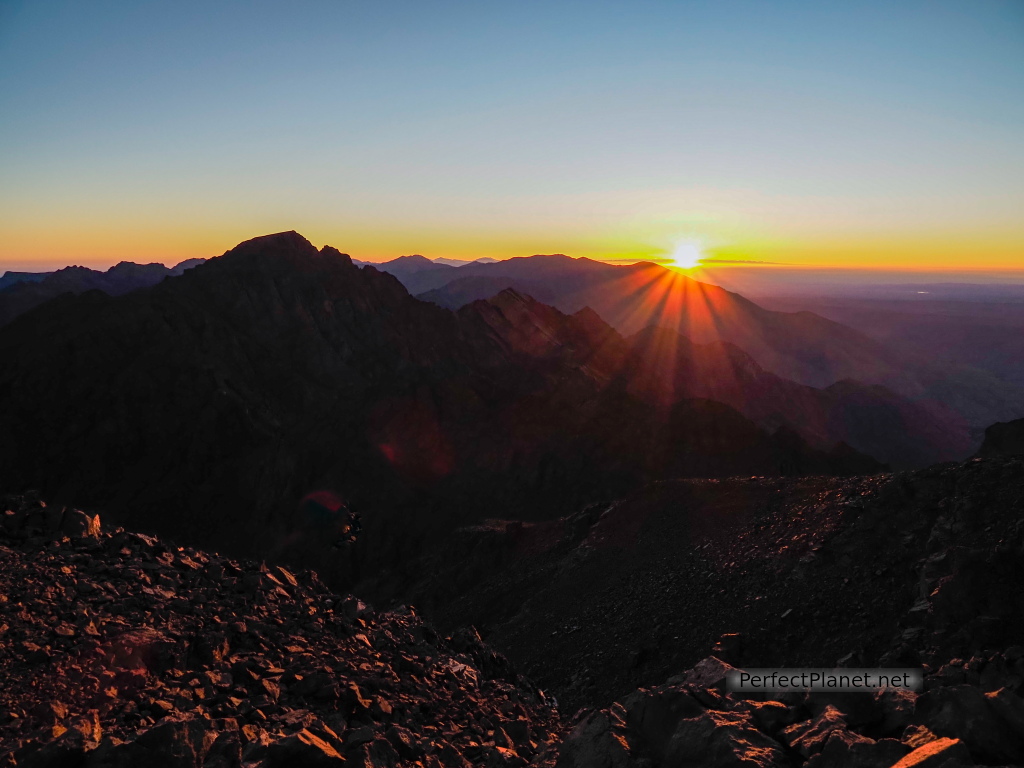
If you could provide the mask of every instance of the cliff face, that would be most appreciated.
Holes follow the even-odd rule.
[[[369,509],[369,534],[381,533],[381,548],[399,559],[404,535],[410,546],[456,521],[507,513],[541,516],[635,486],[650,477],[738,474],[841,473],[878,467],[863,455],[817,451],[791,433],[770,434],[728,406],[704,400],[679,399],[666,411],[608,383],[606,354],[623,340],[590,312],[568,316],[511,294],[453,312],[411,298],[395,277],[359,266],[332,248],[317,249],[293,232],[253,240],[161,284],[114,298],[95,292],[50,301],[0,330],[0,354],[7,363],[0,373],[0,472],[11,487],[40,488],[52,496],[100,506],[134,526],[238,551],[301,556],[326,568],[331,556],[318,542],[285,536],[301,524],[304,496],[327,491]]]

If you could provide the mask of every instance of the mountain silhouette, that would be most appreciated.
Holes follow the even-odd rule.
[[[607,339],[619,345],[622,338],[588,309],[570,316],[512,293],[453,312],[411,297],[397,279],[370,266],[360,268],[332,247],[318,249],[294,232],[257,238],[178,276],[116,298],[97,291],[60,296],[0,328],[0,354],[8,362],[0,373],[0,481],[10,488],[33,488],[101,507],[133,525],[237,551],[278,552],[306,545],[288,540],[310,492],[331,492],[381,513],[367,526],[391,524],[385,558],[454,522],[502,513],[539,517],[661,477],[848,473],[878,470],[878,462],[845,446],[816,450],[792,429],[765,430],[728,405],[705,399],[680,399],[664,408],[611,383],[601,361]]]
[[[43,281],[52,272],[30,272],[6,271],[0,278],[0,291],[4,290],[18,283],[25,282],[31,283]]]
[[[768,371],[808,386],[825,387],[850,379],[886,387],[921,404],[946,431],[965,435],[973,428],[975,445],[980,440],[982,428],[1022,408],[1010,389],[996,387],[967,368],[937,362],[925,348],[913,354],[877,341],[856,329],[808,311],[786,312],[768,310],[738,294],[694,279],[679,272],[649,263],[618,266],[583,258],[574,259],[563,255],[536,255],[494,263],[468,265],[451,274],[434,270],[407,281],[411,291],[423,299],[454,309],[511,287],[571,314],[586,305],[624,334],[630,335],[652,325],[672,329],[696,343],[727,341],[742,349]],[[952,445],[959,451],[960,437]]]
[[[166,277],[180,275],[186,270],[203,263],[205,259],[193,258],[181,262],[170,268],[158,263],[138,264],[131,262],[121,262],[104,272],[78,266],[71,266],[49,273],[7,273],[0,280],[0,325],[6,324],[19,315],[63,293],[79,294],[92,290],[98,290],[112,296],[120,295],[139,288],[154,285]],[[4,284],[10,274],[12,280]]]

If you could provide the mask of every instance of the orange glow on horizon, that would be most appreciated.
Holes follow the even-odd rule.
[[[186,227],[138,219],[116,230],[71,218],[52,226],[26,226],[0,225],[0,271],[47,271],[75,264],[104,270],[120,261],[175,263],[194,257],[212,258],[255,236],[294,228],[319,246],[331,245],[361,261],[380,262],[417,252],[430,258],[444,257],[469,260],[485,257],[501,259],[557,252],[621,265],[644,261],[687,270],[749,268],[780,270],[820,269],[842,271],[995,273],[1024,271],[1024,238],[1010,233],[952,237],[861,237],[839,243],[826,241],[741,241],[705,249],[691,240],[669,248],[639,244],[622,237],[591,237],[572,232],[528,233],[474,231],[466,233],[388,229],[383,226],[348,228],[281,219],[225,225],[212,222]]]

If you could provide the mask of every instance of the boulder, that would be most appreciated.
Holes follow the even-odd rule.
[[[761,701],[741,700],[737,706],[738,711],[750,712],[755,726],[764,733],[774,736],[780,729],[796,722],[799,716],[797,707],[788,706],[778,701]]]
[[[962,740],[979,761],[991,764],[1024,763],[1024,704],[1018,696],[1004,689],[988,694],[983,694],[977,686],[958,685],[931,690],[918,698],[915,713],[915,721],[924,724],[937,735]]]
[[[605,710],[593,712],[575,726],[560,746],[556,764],[558,768],[628,768],[634,764],[634,757],[625,732],[624,712],[620,706]]]
[[[727,674],[737,669],[716,657],[710,656],[697,663],[694,667],[680,675],[669,678],[667,684],[689,684],[703,688],[724,690]]]
[[[881,735],[890,736],[902,733],[913,717],[917,696],[912,690],[887,688],[877,692],[873,698],[880,718],[875,727]]]
[[[60,532],[74,538],[94,538],[99,535],[101,528],[99,514],[90,515],[80,510],[74,509],[67,509],[64,514],[59,527]]]
[[[781,734],[781,740],[791,748],[806,758],[818,753],[822,750],[833,733],[847,731],[847,724],[842,715],[835,707],[828,705],[817,717],[811,720],[796,723],[784,729]]]
[[[159,673],[182,665],[186,656],[185,644],[165,634],[153,629],[143,628],[121,634],[103,648],[110,660],[112,668],[126,670],[135,670]]]
[[[294,766],[302,766],[306,768],[334,768],[345,765],[345,758],[331,745],[308,730],[304,729],[296,733],[269,744],[265,753],[264,768],[290,768]]]
[[[197,718],[178,720],[167,719],[138,735],[134,740],[121,744],[109,743],[102,745],[88,756],[86,763],[87,768],[137,768],[141,766],[148,768],[202,768],[207,755],[217,738],[217,734],[210,720]]]
[[[88,745],[84,735],[77,730],[72,729],[66,731],[52,741],[44,744],[37,750],[30,752],[17,762],[18,768],[79,768],[85,764],[87,747],[96,745]]]
[[[785,765],[785,756],[779,744],[756,729],[749,715],[729,712],[707,711],[696,717],[683,719],[678,725],[663,755],[656,755],[654,761],[662,765],[727,768],[769,768]]]
[[[891,768],[962,768],[974,765],[970,752],[963,742],[956,739],[946,738],[939,738],[920,747],[891,765]]]
[[[894,739],[873,740],[847,730],[837,730],[830,733],[823,749],[806,763],[806,768],[875,768],[892,764],[902,758],[910,750],[907,746]]]

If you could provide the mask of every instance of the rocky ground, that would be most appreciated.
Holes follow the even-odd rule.
[[[472,624],[538,685],[555,691],[567,714],[582,706],[603,706],[640,686],[653,686],[704,658],[723,633],[741,635],[743,663],[750,666],[808,666],[941,665],[1024,643],[1024,461],[1009,456],[859,478],[749,478],[665,481],[562,520],[543,523],[498,522],[463,530],[433,560],[414,602],[443,627]]]
[[[608,708],[584,713],[560,747],[558,768],[628,768],[646,766],[710,766],[736,768],[779,768],[786,766],[813,768],[962,768],[975,765],[1010,766],[1024,765],[1024,700],[1020,695],[1024,673],[1024,647],[1016,646],[1003,653],[952,662],[926,678],[923,693],[888,688],[876,693],[836,693],[782,694],[777,701],[762,697],[741,698],[724,691],[724,678],[729,666],[713,656],[662,685],[638,690]]]
[[[437,766],[550,764],[560,728],[557,714],[542,694],[517,676],[505,659],[484,647],[472,630],[441,637],[411,609],[378,614],[353,597],[330,593],[312,573],[237,561],[126,532],[102,533],[97,517],[19,497],[8,497],[0,535],[0,766],[257,766],[406,765]]]
[[[196,768],[303,766],[555,766],[562,768],[652,768],[663,765],[763,768],[908,768],[1024,765],[1024,460],[1000,457],[870,478],[659,482],[636,496],[546,524],[497,523],[464,532],[458,580],[442,571],[432,583],[430,614],[449,617],[472,607],[492,623],[484,628],[534,680],[553,687],[543,694],[468,628],[440,635],[410,607],[377,613],[355,597],[333,593],[311,572],[236,560],[124,531],[103,532],[97,517],[23,497],[7,497],[0,533],[0,766]],[[847,694],[738,695],[726,692],[722,679],[729,666],[919,666],[926,672],[924,690]],[[442,586],[453,596],[447,614],[438,595]]]

